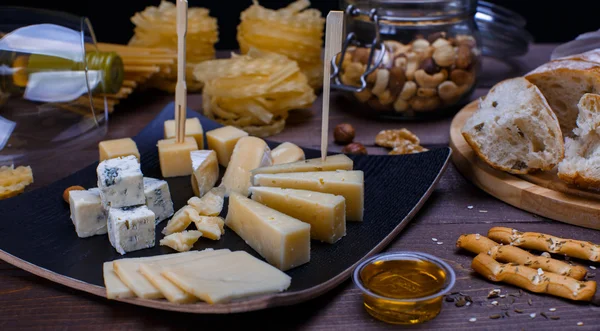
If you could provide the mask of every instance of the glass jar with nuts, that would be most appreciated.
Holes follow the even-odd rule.
[[[466,103],[476,84],[481,55],[481,43],[474,17],[477,0],[401,0],[393,1],[341,0],[348,17],[345,49],[336,60],[337,64],[334,73],[336,81],[332,86],[349,92],[371,112],[381,116],[406,118],[429,117],[455,111],[458,105]]]

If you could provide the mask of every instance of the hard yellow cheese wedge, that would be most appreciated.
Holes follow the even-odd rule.
[[[196,212],[195,209],[190,206],[186,205],[177,211],[169,221],[165,227],[162,231],[163,235],[168,235],[185,230],[191,223],[192,221],[189,216],[188,212]]]
[[[190,217],[195,224],[197,230],[201,232],[203,237],[213,240],[219,240],[222,234],[224,234],[224,220],[220,217],[206,216],[196,215],[190,214]]]
[[[305,159],[305,155],[303,150],[295,144],[289,142],[285,142],[275,147],[271,152],[271,156],[273,160],[273,164],[275,165],[288,163],[300,161]]]
[[[187,202],[189,206],[195,209],[200,215],[209,216],[216,216],[220,214],[223,208],[225,192],[225,188],[221,187],[217,187],[212,189],[201,198],[195,197],[190,198]]]
[[[264,294],[281,292],[287,289],[291,282],[291,278],[284,273],[243,251],[237,251],[231,253],[202,259],[194,263],[186,264],[163,271],[161,274],[186,292],[191,293],[202,300],[212,304],[228,302],[235,299]]]
[[[123,139],[118,139],[102,141],[98,144],[99,150],[99,161],[101,162],[105,160],[124,156],[133,155],[140,161],[140,154],[137,147],[136,143],[130,138],[121,138]]]
[[[344,154],[339,154],[337,155],[327,156],[324,163],[320,158],[310,159],[302,161],[276,165],[254,169],[251,172],[253,176],[260,174],[292,173],[297,172],[312,172],[323,171],[346,170],[353,170],[353,161]]]
[[[108,299],[112,299],[125,298],[135,297],[135,293],[124,283],[120,279],[114,271],[113,264],[114,262],[110,261],[103,264],[103,274],[105,287],[107,292],[106,295]]]
[[[259,174],[255,175],[253,181],[255,186],[262,186],[286,188],[299,189],[339,195],[345,197],[346,209],[346,219],[350,221],[363,221],[364,197],[364,175],[362,171],[325,171],[323,172],[311,172],[289,173],[267,174]]]
[[[345,200],[343,196],[317,192],[303,190],[289,189],[285,189],[274,187],[252,187],[250,190],[252,194],[252,199],[278,211],[311,225],[310,231],[312,239],[318,240],[329,243],[334,243],[343,237],[346,233]]]
[[[224,175],[220,186],[226,188],[226,197],[233,193],[238,193],[248,197],[248,189],[251,185],[250,180],[251,175],[250,170],[264,166],[268,166],[272,164],[272,160],[270,156],[270,149],[264,140],[254,137],[242,137],[236,144],[228,166]]]
[[[203,234],[202,232],[194,230],[184,231],[171,234],[166,236],[160,240],[160,246],[167,246],[177,251],[182,252],[189,251],[198,240]]]
[[[225,167],[229,166],[228,165],[235,146],[237,142],[240,138],[248,136],[248,133],[233,126],[227,126],[221,128],[215,129],[207,132],[206,135],[208,148],[216,151],[218,158],[219,164]]]
[[[196,297],[184,291],[160,274],[165,270],[183,265],[190,265],[195,263],[200,259],[230,253],[230,250],[226,249],[216,250],[208,249],[206,250],[189,255],[177,256],[181,254],[173,254],[171,259],[155,262],[143,263],[139,265],[139,272],[153,285],[157,288],[168,301],[175,303],[191,303],[197,301]]]
[[[229,199],[228,213],[226,219],[225,224],[235,232],[249,245],[271,264],[284,271],[308,262],[310,258],[310,225],[247,198],[238,194],[232,194]]]
[[[185,136],[195,138],[198,148],[204,148],[203,128],[198,118],[187,118],[185,124]],[[176,138],[176,129],[174,120],[168,120],[164,122],[164,139]]]
[[[212,150],[199,150],[190,152],[193,171],[192,176],[196,183],[197,193],[196,194],[201,197],[213,188],[219,177],[219,167],[216,153]]]
[[[175,139],[176,138],[160,140],[158,142],[158,147],[159,159],[162,176],[166,178],[169,177],[185,176],[193,174],[190,152],[193,151],[198,150],[198,146],[193,137],[185,137],[184,143],[177,143]]]

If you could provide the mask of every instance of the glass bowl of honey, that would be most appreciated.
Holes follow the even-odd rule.
[[[449,265],[440,259],[426,253],[402,251],[379,254],[368,259],[357,266],[353,274],[353,281],[363,294],[365,308],[370,315],[385,322],[395,324],[418,324],[432,319],[438,315],[441,310],[444,295],[451,290],[455,282],[455,273]]]

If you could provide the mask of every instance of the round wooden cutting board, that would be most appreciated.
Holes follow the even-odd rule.
[[[600,229],[600,194],[592,192],[580,190],[567,185],[558,178],[555,172],[542,172],[525,175],[513,175],[490,167],[478,157],[462,136],[461,130],[465,122],[477,110],[477,102],[474,101],[462,109],[453,119],[450,130],[450,146],[453,150],[452,157],[453,162],[462,175],[486,192],[495,197],[518,208],[558,221],[594,229]]]

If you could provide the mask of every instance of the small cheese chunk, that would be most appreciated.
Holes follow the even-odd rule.
[[[329,243],[334,243],[346,235],[345,200],[343,196],[336,195],[303,190],[289,189],[285,189],[274,187],[251,187],[252,199],[274,209],[311,225],[311,238]]]
[[[189,251],[202,235],[203,233],[199,231],[192,230],[174,233],[169,235],[160,240],[160,246],[167,246],[177,251],[182,252]]]
[[[187,118],[185,124],[185,136],[195,138],[198,148],[204,148],[203,128],[198,118]],[[164,122],[164,139],[176,138],[176,128],[174,120],[168,120]]]
[[[228,213],[225,224],[235,232],[249,245],[271,264],[284,271],[309,262],[310,258],[310,225],[247,198],[238,194],[232,194],[229,199]]]
[[[153,262],[141,263],[139,266],[139,271],[155,288],[159,290],[164,297],[170,302],[182,304],[187,303],[192,303],[198,300],[196,297],[184,291],[167,279],[161,275],[161,272],[183,264],[187,265],[195,263],[195,261],[202,258],[230,253],[230,250],[226,249],[217,250],[207,249],[200,252],[196,251],[189,255],[179,256],[183,254],[172,254],[170,259]]]
[[[190,214],[190,217],[194,223],[197,229],[202,232],[203,237],[213,240],[219,240],[222,234],[224,234],[224,220],[220,217],[204,216],[198,215],[194,215]]]
[[[164,220],[172,216],[174,212],[173,201],[172,203],[169,187],[166,181],[148,177],[143,177],[144,188],[144,192],[146,199],[146,204],[151,211],[154,212],[156,219],[156,224],[158,224]]]
[[[163,271],[162,275],[182,289],[211,304],[228,302],[236,299],[265,294],[281,292],[285,290],[290,286],[291,278],[284,273],[243,251],[237,251],[227,254],[204,258],[194,263],[185,264]]]
[[[242,137],[238,142],[235,147],[228,166],[224,175],[220,186],[225,187],[227,197],[232,193],[237,193],[248,197],[248,189],[251,185],[250,179],[251,175],[250,170],[264,166],[268,166],[272,164],[272,160],[270,156],[270,149],[264,140],[256,137]]]
[[[82,238],[96,235],[107,234],[107,210],[103,207],[100,196],[100,191],[97,187],[92,189],[79,191],[75,190],[69,192],[69,200],[71,215],[71,219],[75,227],[75,230],[78,236]]]
[[[165,235],[169,235],[176,232],[180,232],[186,229],[190,225],[192,221],[189,216],[188,211],[196,211],[190,206],[186,205],[177,211],[169,221],[166,226],[161,232]]]
[[[190,198],[187,202],[187,204],[194,208],[200,215],[207,216],[216,216],[220,214],[223,208],[225,192],[225,188],[221,187],[217,187],[212,189],[201,198],[195,197]]]
[[[305,160],[305,156],[304,152],[301,148],[294,144],[289,142],[285,142],[275,147],[271,152],[271,156],[273,160],[273,165],[283,164]]]
[[[193,171],[190,153],[192,151],[198,150],[198,146],[195,140],[191,137],[185,137],[184,143],[177,143],[175,138],[171,139],[158,140],[158,147],[160,166],[163,178],[191,175]]]
[[[240,138],[248,136],[248,133],[233,126],[227,126],[221,128],[215,129],[207,132],[206,134],[208,149],[213,150],[217,153],[218,160],[220,165],[227,167],[228,165],[235,146],[237,142]]]
[[[110,208],[108,212],[108,220],[107,224],[108,230],[109,240],[112,246],[122,255],[128,252],[139,250],[155,246],[155,216],[153,212],[144,205],[143,206],[116,208]]]
[[[100,162],[97,168],[98,184],[98,188],[100,189],[101,199],[105,207],[114,207],[112,208],[126,207],[145,204],[146,199],[144,193],[143,177],[138,160],[133,156],[119,157],[121,158],[110,159]]]
[[[322,162],[321,158],[310,159],[291,163],[281,164],[255,169],[252,170],[252,175],[263,174],[289,173],[300,172],[332,171],[339,170],[353,170],[353,161],[344,154],[336,154],[338,155],[327,156],[325,162]]]
[[[350,221],[363,221],[364,197],[364,175],[362,171],[329,171],[327,172],[313,172],[291,173],[267,174],[259,174],[254,177],[254,185],[262,186],[299,189],[333,194],[343,196],[346,201],[346,219]]]
[[[134,292],[137,297],[148,299],[158,299],[163,297],[162,293],[147,280],[139,271],[139,267],[141,263],[151,263],[163,261],[168,261],[176,258],[180,259],[186,257],[192,256],[193,254],[197,254],[200,252],[195,251],[189,252],[138,258],[127,258],[113,261],[112,264],[115,272],[121,281]]]
[[[140,161],[140,154],[137,147],[136,143],[130,138],[121,138],[123,139],[118,139],[102,141],[98,144],[99,150],[99,162],[109,159],[132,155],[136,157]]]
[[[112,261],[103,263],[103,274],[104,282],[106,290],[106,295],[107,299],[111,299],[128,298],[135,297],[134,292],[124,283],[121,280],[115,272],[114,273],[113,263]]]
[[[196,187],[198,191],[197,195],[201,197],[213,188],[219,177],[219,164],[218,164],[216,152],[212,150],[199,150],[197,151],[192,151],[190,155],[192,163],[193,173],[192,175],[196,181]]]

